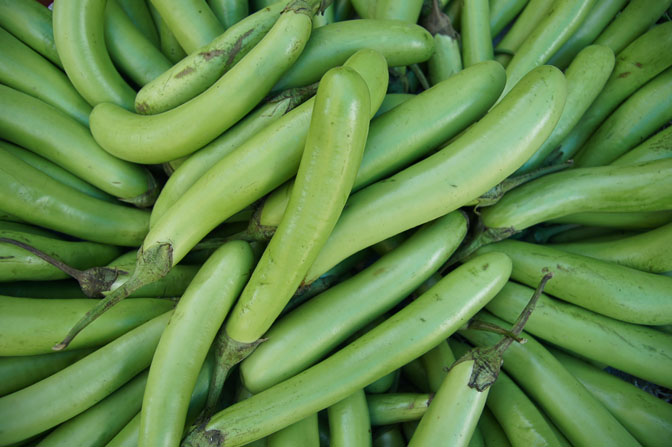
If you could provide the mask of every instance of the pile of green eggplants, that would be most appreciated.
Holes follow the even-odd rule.
[[[667,446],[672,438],[672,0],[54,0],[0,0],[0,446],[142,447]]]

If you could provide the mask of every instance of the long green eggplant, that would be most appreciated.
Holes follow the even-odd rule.
[[[511,261],[504,255],[493,253],[464,264],[446,276],[428,292],[364,335],[315,366],[248,399],[231,406],[213,416],[209,422],[188,437],[185,446],[241,446],[267,435],[337,402],[371,382],[398,368],[432,348],[462,325],[500,289],[508,275]]]
[[[559,118],[566,98],[566,80],[559,70],[550,66],[542,66],[533,70],[520,81],[515,88],[478,122],[441,150],[391,177],[373,184],[351,196],[332,234],[304,279],[309,284],[345,257],[375,243],[452,211],[474,200],[514,172],[534,153],[551,132]]]

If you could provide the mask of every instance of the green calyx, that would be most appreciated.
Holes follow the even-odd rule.
[[[165,276],[172,267],[172,246],[168,243],[161,243],[153,246],[146,250],[140,249],[136,268],[129,280],[109,293],[102,299],[79,320],[70,330],[64,339],[59,343],[51,348],[55,351],[59,351],[65,349],[79,332],[80,332],[101,315],[110,308],[144,285],[149,284]]]

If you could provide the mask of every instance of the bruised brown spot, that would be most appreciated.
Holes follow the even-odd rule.
[[[195,71],[195,69],[191,66],[184,69],[175,75],[175,78],[181,78]]]
[[[376,269],[373,273],[373,276],[378,276],[383,274],[388,271],[388,269],[383,267],[384,268],[380,268]]]
[[[206,61],[208,61],[215,57],[220,56],[225,53],[225,51],[221,49],[214,49],[216,50],[207,51],[199,53]]]
[[[138,103],[136,106],[136,111],[141,114],[147,114],[147,113],[149,109],[147,103],[143,102],[142,103]]]
[[[235,57],[242,47],[242,43],[244,39],[250,35],[254,30],[253,28],[244,33],[244,34],[240,36],[234,44],[232,48],[226,63],[227,65],[231,65],[234,63]]]
[[[569,272],[570,270],[559,264],[556,265],[556,266],[558,270],[562,271]]]
[[[643,66],[641,63],[637,62],[635,62],[635,66],[639,67],[637,68],[642,68]]]
[[[621,73],[618,77],[620,78],[624,78],[630,75],[632,73],[630,72],[625,72]]]
[[[489,268],[489,264],[487,263],[482,266],[482,270],[485,271]]]

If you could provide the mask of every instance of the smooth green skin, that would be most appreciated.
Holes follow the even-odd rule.
[[[376,394],[367,396],[367,402],[371,425],[385,425],[398,423],[408,421],[419,420],[425,413],[435,395],[432,394],[406,393],[391,393],[387,394]]]
[[[581,242],[552,244],[552,247],[558,249],[611,262],[651,273],[661,273],[672,270],[672,259],[670,255],[672,248],[672,222],[644,233],[608,241],[587,241]]]
[[[214,367],[214,356],[207,357],[200,371],[190,399],[186,420],[185,431],[189,428],[204,407],[206,400],[209,386]],[[126,425],[105,447],[138,447],[138,442],[140,430],[140,425],[141,415],[139,411]]]
[[[129,297],[181,297],[201,267],[198,265],[189,265],[179,264],[159,280],[151,284],[148,284],[134,291]],[[114,283],[110,286],[108,290],[102,290],[101,294],[115,289],[128,280],[132,273],[135,266],[135,262],[137,255],[137,251],[135,250],[123,254],[107,264],[108,267],[117,267],[120,271],[119,275]]]
[[[426,373],[429,386],[429,390],[433,393],[437,392],[441,384],[445,378],[451,365],[455,362],[456,358],[445,339],[419,359],[424,367]]]
[[[515,21],[510,29],[495,48],[495,53],[497,50],[515,53],[541,20],[545,17],[553,4],[553,0],[530,0]],[[503,53],[496,56],[496,60],[506,67],[512,58],[511,54]],[[454,1],[451,3],[460,3]]]
[[[240,146],[258,132],[273,123],[294,107],[291,97],[277,102],[268,103],[253,112],[215,140],[187,158],[173,173],[163,187],[152,209],[150,220],[150,228],[154,225],[177,200],[204,174],[213,166]]]
[[[527,241],[542,244],[560,242],[571,242],[599,238],[605,238],[609,240],[624,236],[634,234],[630,232],[599,227],[583,226],[576,224],[552,224],[541,226],[534,229]]]
[[[399,20],[415,24],[419,19],[423,4],[423,0],[406,0],[402,2],[395,0],[376,0],[375,18],[385,20]]]
[[[489,0],[472,0],[464,3],[461,16],[462,56],[462,60],[464,67],[469,67],[479,62],[494,59],[492,39],[490,32],[490,23]]]
[[[140,410],[148,374],[146,369],[120,388],[95,405],[60,425],[46,436],[37,446],[42,447],[67,447],[76,445],[82,447],[93,447],[107,444]]]
[[[491,444],[486,444],[486,440],[481,432],[481,422],[483,417],[482,415],[478,422],[469,441],[468,446],[471,447],[485,447]],[[411,439],[419,424],[419,421],[410,421],[402,424],[402,425],[406,439]],[[504,434],[501,435],[504,436],[505,442],[492,444],[498,447],[503,447],[509,445]],[[401,442],[399,446],[406,446],[405,442]],[[486,406],[482,410],[487,411]]]
[[[0,443],[4,445],[13,443],[33,436],[59,424],[77,415],[106,397],[149,366],[160,336],[173,312],[167,312],[128,332],[63,370],[35,384],[0,399]]]
[[[482,413],[477,428],[481,431],[486,446],[507,447],[511,447],[511,444],[502,428],[489,409],[487,405],[487,399],[486,401],[486,408],[485,406]],[[502,373],[500,371],[500,378]]]
[[[397,381],[398,377],[398,370],[390,373],[378,379],[365,387],[364,389],[367,394],[375,394],[384,393],[390,390],[394,385]]]
[[[0,44],[3,50],[0,59],[0,82],[8,86],[36,97],[62,110],[82,124],[88,127],[88,116],[92,107],[79,95],[65,74],[44,57],[19,40],[3,28],[0,27]]]
[[[294,185],[294,180],[293,178],[271,192],[264,200],[255,215],[258,216],[259,227],[262,229],[272,228],[274,230],[281,222],[286,210]],[[253,225],[257,222],[253,219],[249,225]]]
[[[465,236],[467,228],[465,217],[456,211],[419,230],[400,246],[357,275],[329,289],[306,303],[275,323],[265,335],[268,340],[260,345],[250,356],[241,363],[241,377],[246,387],[254,392],[259,392],[297,374],[322,358],[353,334],[383,314],[414,290],[445,263]]]
[[[586,212],[623,212],[662,211],[672,209],[672,160],[668,159],[633,165],[577,168],[546,175],[521,186],[505,194],[498,203],[481,211],[481,218],[484,225],[492,231],[518,232],[535,224],[564,216]]]
[[[375,243],[452,211],[480,196],[519,168],[538,148],[551,132],[560,117],[566,94],[566,84],[563,74],[552,66],[542,66],[532,71],[497,105],[481,119],[443,149],[393,176],[373,184],[352,196],[325,246],[307,274],[304,282],[309,283],[347,256]]]
[[[557,350],[552,350],[554,355],[566,369],[576,377],[625,427],[644,445],[654,447],[662,447],[667,445],[672,434],[672,405],[618,378],[587,363]]]
[[[23,223],[1,220],[0,221],[0,230],[16,231],[29,234],[52,238],[53,239],[62,240],[63,238],[58,234],[44,228]]]
[[[267,447],[267,439],[269,438],[263,438],[248,444],[244,447]],[[321,425],[318,419],[318,434],[320,437],[320,439],[324,439],[326,434],[327,433],[324,433],[323,425]]]
[[[52,21],[52,11],[37,2],[28,2],[20,0],[2,0],[0,3],[0,26],[7,30],[23,42],[58,66],[62,68],[62,66],[54,41]]]
[[[2,335],[0,342],[0,356],[25,356],[43,354],[51,352],[51,348],[78,318],[95,304],[97,300],[85,299],[51,299],[19,298],[0,296],[0,302],[2,323],[1,327]],[[113,340],[119,336],[174,307],[174,302],[167,300],[144,298],[125,301],[90,327],[83,331],[82,335],[69,349],[100,346]]]
[[[527,340],[526,344],[513,343],[503,355],[504,360],[503,367],[506,371],[562,432],[573,445],[640,446],[632,436],[611,414],[602,404],[598,401],[557,361],[553,355],[530,335],[524,332],[519,335]],[[461,330],[459,333],[478,346],[491,346],[499,340],[501,336],[483,331]],[[507,323],[482,311],[475,318],[506,327]],[[557,278],[553,278],[547,285],[552,284]]]
[[[484,438],[480,428],[477,424],[474,428],[474,432],[471,436],[471,438],[469,441],[469,447],[486,447]]]
[[[336,223],[351,190],[361,161],[369,129],[370,111],[370,97],[367,84],[353,68],[339,67],[331,70],[323,76],[317,91],[307,139],[286,213],[258,263],[249,281],[226,323],[225,330],[229,337],[243,343],[253,343],[265,333],[300,285],[305,274],[321,249]]]
[[[315,413],[266,437],[266,442],[268,447],[318,447],[320,444],[317,413]]]
[[[363,157],[354,182],[352,190],[356,191],[399,171],[426,155],[433,149],[450,139],[483,116],[494,103],[504,85],[505,79],[504,71],[498,63],[492,61],[478,64],[465,70],[409,99],[371,122]],[[260,224],[269,227],[278,225],[285,211],[287,201],[282,199],[287,197],[294,186],[289,184],[272,193],[262,207]],[[428,116],[435,117],[429,121]]]
[[[90,353],[93,349],[81,349],[56,353],[51,352],[44,354],[29,356],[4,356],[0,358],[0,397],[19,390],[35,383],[61,370]]]
[[[185,161],[189,158],[189,156],[185,156],[162,164],[161,166],[168,177],[170,177],[175,170]]]
[[[14,223],[20,223],[27,224],[24,220],[5,211],[0,210],[0,218],[2,221]]]
[[[4,85],[0,85],[0,132],[5,139],[34,152],[46,158],[107,193],[126,201],[137,201],[151,189],[154,181],[146,169],[118,159],[104,151],[95,141],[86,127],[62,111],[34,97]]]
[[[556,0],[546,14],[516,51],[506,68],[507,82],[501,97],[508,93],[515,84],[527,73],[534,68],[545,64],[550,58],[574,33],[589,14],[593,5],[598,0]]]
[[[534,154],[515,174],[524,174],[543,166],[546,159],[549,155],[573,129],[601,91],[612,72],[615,62],[615,57],[613,53],[607,46],[590,45],[580,51],[565,72],[568,86],[568,92],[566,102],[560,120],[549,137]]]
[[[285,73],[273,88],[274,92],[289,88],[305,86],[317,81],[331,68],[343,64],[353,53],[365,48],[380,52],[386,59],[389,67],[401,66],[423,62],[429,59],[433,52],[433,38],[426,30],[418,25],[400,21],[369,19],[349,20],[327,25],[314,30],[309,41],[300,57]]]
[[[281,74],[296,60],[309,38],[312,25],[308,11],[298,9],[285,11],[265,37],[230,70],[202,94],[175,108],[156,115],[141,115],[130,112],[114,104],[101,104],[94,108],[90,116],[91,132],[98,143],[109,152],[119,158],[140,163],[163,163],[190,154],[211,141],[237,122],[258,104],[268,93]],[[228,105],[223,114],[222,104]]]
[[[171,109],[184,103],[206,90],[251,50],[267,33],[279,17],[282,11],[291,0],[276,3],[271,7],[255,13],[229,29],[203,47],[182,59],[154,80],[148,83],[139,90],[135,100],[135,109],[138,113],[147,114],[155,114]]]
[[[51,178],[19,159],[5,152],[0,149],[0,189],[3,193],[0,197],[0,209],[20,217],[27,222],[91,241],[113,245],[130,246],[138,246],[147,233],[149,225],[149,212],[96,199],[82,193]]]
[[[405,379],[410,381],[417,390],[428,393],[430,389],[426,372],[422,363],[419,359],[415,359],[402,367],[402,372]]]
[[[334,21],[341,21],[346,20],[353,15],[353,8],[352,4],[350,0],[334,0]]]
[[[160,248],[163,243],[170,242],[172,249],[172,259],[162,260],[171,266],[175,265],[208,233],[227,218],[253,203],[293,176],[297,171],[307,134],[314,103],[312,98],[256,134],[236,150],[216,164],[193,185],[153,226],[145,239],[139,259],[139,267],[146,263],[143,259]],[[382,102],[387,86],[388,75],[384,58],[374,51],[364,50],[356,54],[345,65],[354,68],[367,82],[371,98],[371,113]]]
[[[460,21],[460,16],[463,5],[463,2],[459,1],[452,0],[448,4],[443,7],[444,11],[449,17],[451,21],[455,26],[459,25]],[[459,31],[459,28],[456,27],[456,30]]]
[[[50,177],[66,185],[76,189],[92,197],[114,203],[117,203],[117,199],[86,182],[63,168],[33,152],[10,143],[0,140],[0,149],[11,154],[44,173]]]
[[[538,242],[551,244],[560,243],[571,243],[581,241],[587,242],[590,241],[605,241],[612,240],[633,235],[637,233],[636,231],[623,230],[601,227],[584,226],[573,224],[567,224],[565,225],[559,225],[555,227],[558,231],[550,235],[546,238],[542,237]]]
[[[148,2],[144,1],[130,0],[116,0],[116,1],[135,26],[155,47],[160,48],[160,40],[159,33],[154,23],[149,7]]]
[[[512,22],[525,7],[529,0],[490,0],[489,8],[490,12],[490,17],[489,21],[490,25],[490,33],[493,37],[498,35],[508,24]]]
[[[88,298],[83,293],[77,281],[71,280],[58,280],[54,281],[21,281],[0,283],[0,294],[17,297],[34,298],[64,299],[79,298]]]
[[[645,32],[658,21],[658,20],[672,4],[672,0],[660,0],[655,2],[651,2],[646,0],[632,0],[623,10],[596,39],[595,43],[608,46],[616,53],[618,53],[639,36]]]
[[[575,157],[574,162],[577,167],[601,166],[609,164],[654,133],[669,121],[672,117],[672,67],[668,69],[642,87],[619,106],[602,124],[579,151]]]
[[[335,447],[371,447],[372,441],[371,430],[371,426],[366,396],[363,390],[357,390],[342,400],[328,407],[327,411],[329,423],[330,446]]]
[[[214,415],[204,429],[218,440],[214,445],[227,446],[239,446],[260,438],[337,402],[369,383],[397,369],[430,349],[453,333],[490,300],[503,285],[509,275],[511,266],[510,261],[505,255],[492,253],[464,264],[446,276],[430,290],[376,327],[323,361],[307,370],[244,401],[237,403]],[[193,446],[199,443],[184,443]]]
[[[609,79],[598,96],[581,118],[577,124],[562,142],[560,146],[549,157],[549,163],[560,163],[569,160],[599,126],[618,106],[622,102],[643,85],[672,65],[672,52],[667,51],[672,45],[672,23],[667,22],[654,27],[634,41],[624,49],[616,54],[616,61],[614,69]]]
[[[374,117],[375,118],[393,109],[407,101],[416,96],[415,94],[393,93],[387,93],[384,98]]]
[[[491,388],[486,403],[487,407],[491,410],[512,446],[527,447],[535,446],[542,447],[567,445],[560,442],[549,424],[535,405],[512,379],[505,372],[500,371],[498,378]],[[537,309],[531,313],[534,315]]]
[[[57,66],[62,68],[61,60],[58,55],[54,41],[54,34],[52,24],[52,15],[50,10],[37,2],[28,2],[13,0],[2,0],[0,3],[0,26],[11,33],[18,39],[53,63]],[[3,44],[3,53],[6,48]]]
[[[377,0],[350,0],[350,4],[351,3],[356,13],[363,19],[371,19],[375,18]]]
[[[147,5],[154,21],[156,27],[159,34],[160,46],[161,51],[169,60],[175,64],[187,56],[187,55],[180,45],[172,32],[151,2],[148,2]]]
[[[455,38],[448,35],[436,34],[434,37],[434,53],[427,63],[429,78],[432,85],[435,85],[447,79],[462,70],[463,67],[459,41]]]
[[[542,269],[553,272],[555,280],[546,285],[546,292],[563,300],[615,319],[636,324],[653,325],[663,325],[672,323],[672,311],[669,305],[672,288],[672,282],[669,277],[640,271],[613,263],[563,251],[550,247],[511,240],[507,240],[480,248],[484,252],[496,250],[505,252],[513,259],[514,265],[513,278],[531,287],[537,284],[543,275]]]
[[[409,442],[408,447],[419,447],[435,445],[465,446],[469,445],[481,413],[485,405],[490,388],[480,391],[470,387],[468,383],[472,375],[475,363],[472,359],[460,362],[453,366],[437,392]]]
[[[225,29],[228,29],[236,23],[246,18],[249,14],[249,6],[247,0],[208,0],[208,5]]]
[[[250,0],[250,6],[251,10],[256,11],[271,6],[277,2],[277,0]]]
[[[208,5],[206,0],[150,0],[174,35],[182,48],[189,54],[209,43],[224,32],[224,28]]]
[[[463,356],[468,353],[472,346],[463,341],[457,337],[451,337],[446,340],[448,343],[450,348],[455,355],[457,359],[461,358]]]
[[[253,266],[254,256],[250,247],[246,242],[234,241],[224,245],[214,253],[202,267],[180,299],[170,323],[162,335],[153,358],[142,406],[139,446],[179,446],[181,440],[190,399],[208,351],[229,310],[247,281]]]
[[[119,4],[118,0],[107,0],[105,11],[104,26],[105,42],[111,58],[116,67],[138,86],[142,86],[156,78],[173,65],[168,59],[134,24]],[[136,3],[144,4],[143,0]]]
[[[672,336],[648,327],[615,320],[571,304],[542,295],[526,326],[526,330],[535,336],[588,358],[593,359],[647,380],[669,387],[672,382],[669,373],[672,363],[669,353],[672,348]],[[534,291],[530,288],[516,283],[508,283],[496,298],[487,305],[488,310],[509,322],[515,321],[517,315],[525,306],[528,297]],[[516,259],[514,255],[514,270],[513,277],[516,278]],[[551,282],[565,280],[555,275]]]
[[[390,427],[384,427],[383,429],[376,432],[374,437],[372,447],[406,447],[406,442],[402,433],[398,426],[392,426]]]
[[[599,34],[623,8],[623,7],[629,0],[602,0],[594,3],[593,7],[588,15],[576,31],[549,60],[548,63],[559,67],[564,70],[576,57],[582,49],[592,44]]]
[[[121,248],[114,246],[88,242],[69,241],[25,233],[20,231],[0,230],[0,237],[16,240],[29,245],[61,261],[74,268],[82,270],[92,267],[106,264],[121,254]],[[25,249],[5,242],[0,242],[0,282],[28,280],[37,281],[42,280],[65,279],[68,275]]]
[[[589,212],[572,214],[558,218],[549,220],[548,223],[565,223],[576,224],[606,228],[614,228],[626,230],[642,230],[653,229],[672,221],[672,211],[654,211],[652,212]]]
[[[640,163],[665,158],[672,158],[672,127],[667,127],[649,138],[634,148],[630,150],[612,162],[611,165],[619,165]]]
[[[133,111],[135,91],[121,76],[112,63],[104,40],[104,20],[106,0],[81,0],[75,1],[55,2],[53,10],[53,30],[56,47],[65,71],[73,85],[83,98],[91,105],[109,102]]]

